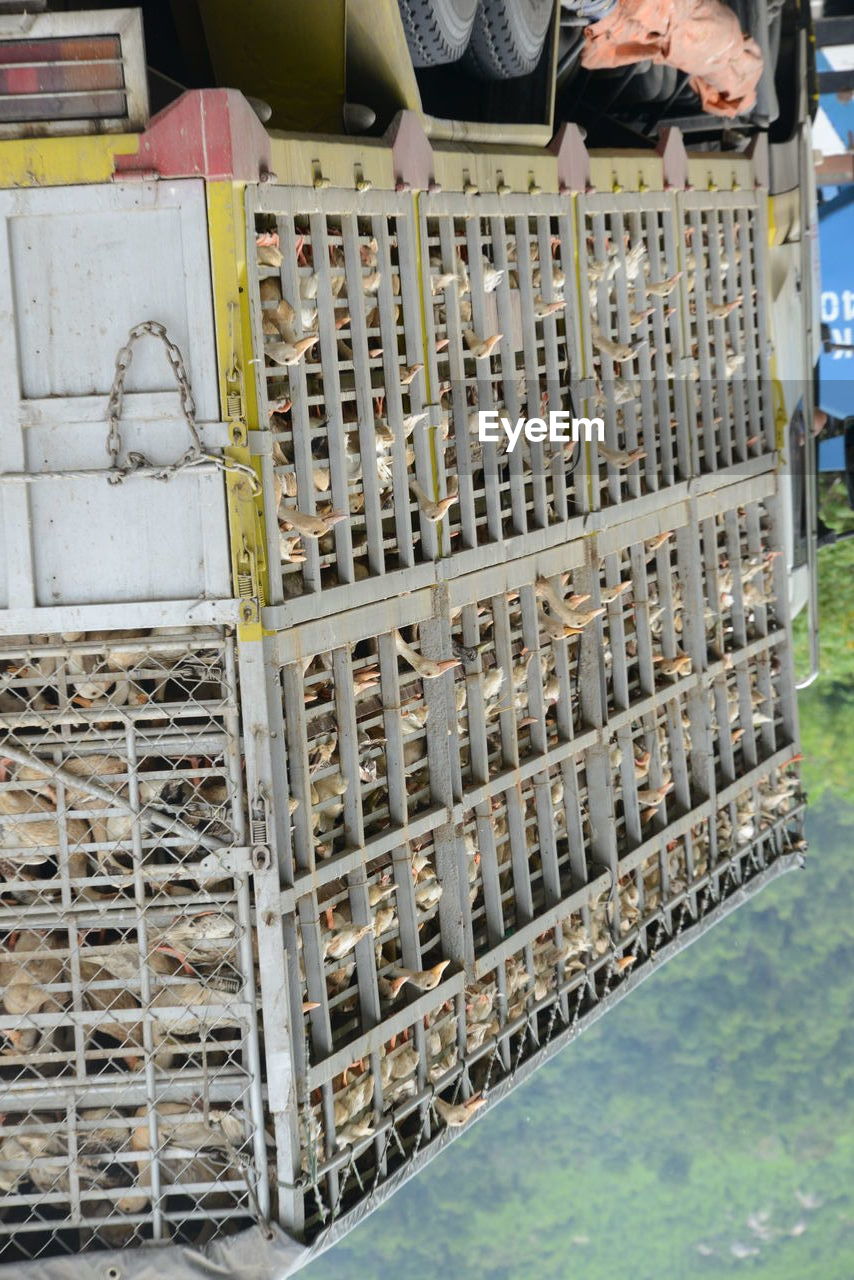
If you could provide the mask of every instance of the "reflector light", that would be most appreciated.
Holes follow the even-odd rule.
[[[110,132],[144,128],[148,117],[147,88],[141,18],[136,10],[113,10],[38,15],[20,36],[14,23],[0,22],[0,136]]]
[[[75,37],[0,42],[0,122],[8,123],[44,120],[99,119],[122,116],[127,112],[120,41],[116,36],[109,35],[82,39]]]

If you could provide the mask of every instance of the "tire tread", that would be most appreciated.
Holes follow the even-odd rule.
[[[472,71],[483,79],[492,80],[507,80],[528,74],[537,66],[548,31],[548,25],[536,53],[532,56],[530,50],[520,47],[521,42],[512,17],[512,7],[521,0],[480,0],[474,27],[465,60]]]
[[[409,49],[415,66],[426,67],[444,64],[458,60],[464,54],[468,41],[468,33],[462,41],[455,41],[450,38],[436,11],[434,0],[397,0]]]

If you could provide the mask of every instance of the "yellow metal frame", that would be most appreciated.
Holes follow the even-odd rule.
[[[714,191],[754,189],[755,183],[755,173],[753,159],[747,154],[734,152],[720,153],[688,152],[688,182],[694,189]]]
[[[279,184],[393,190],[395,185],[393,155],[383,139],[299,135],[270,131],[271,167]],[[67,185],[104,182],[114,178],[116,157],[138,154],[140,134],[123,134],[51,138],[0,140],[0,188]],[[435,181],[446,190],[475,192],[522,193],[533,190],[557,193],[559,189],[556,157],[546,148],[480,145],[431,140]],[[641,190],[662,188],[662,160],[654,151],[591,151],[590,156],[590,183],[596,190]],[[753,186],[752,162],[747,156],[733,155],[688,154],[688,180],[694,187],[725,190]]]
[[[138,154],[140,134],[121,134],[0,140],[0,189],[74,185],[111,182],[114,175],[116,156]]]
[[[785,455],[788,420],[785,404],[785,398],[777,367],[776,350],[773,331],[771,335],[770,374],[772,393],[772,410],[774,419],[776,448],[781,458],[781,464],[785,465],[787,460]],[[788,227],[781,231],[777,215],[779,208],[788,209],[788,193],[781,198],[769,196],[767,200],[768,234],[768,251],[784,240]],[[773,309],[769,300],[769,319],[773,322]]]
[[[259,465],[251,458],[248,431],[258,428],[258,404],[254,379],[250,373],[252,346],[246,255],[245,184],[228,181],[208,181],[206,185],[212,288],[222,420],[228,422],[231,443],[225,451],[226,456],[240,463],[253,466],[259,481],[256,492],[246,474],[226,472],[226,480],[233,579],[240,603],[238,634],[243,641],[260,640],[263,634],[260,610],[267,597],[267,565]]]

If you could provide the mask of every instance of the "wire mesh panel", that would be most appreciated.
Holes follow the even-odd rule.
[[[0,1256],[5,1261],[91,1248],[170,1240],[202,1243],[224,1228],[252,1221],[267,1200],[265,1138],[261,1108],[252,933],[247,879],[228,863],[229,850],[245,846],[238,710],[233,644],[222,632],[168,630],[119,636],[76,634],[5,641],[0,652],[0,719],[3,729],[0,793],[0,916],[0,1023],[3,1108],[0,1159],[5,1196],[0,1232]]]

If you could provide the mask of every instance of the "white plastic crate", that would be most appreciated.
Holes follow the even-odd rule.
[[[765,292],[765,221],[761,192],[633,192],[561,197],[420,195],[305,190],[267,186],[250,212],[249,253],[255,258],[254,307],[260,395],[272,432],[267,495],[270,562],[282,567],[282,588],[274,578],[272,602],[347,585],[347,601],[382,597],[372,578],[396,575],[396,587],[426,581],[425,562],[444,560],[443,577],[525,552],[525,537],[553,546],[573,516],[651,495],[709,474],[750,475],[775,463],[765,315],[757,300]],[[514,451],[477,439],[477,412],[488,408],[515,420],[561,409],[604,420],[604,448],[521,442]],[[326,536],[300,536],[298,515],[336,513]],[[437,520],[427,501],[448,503]]]

